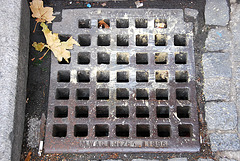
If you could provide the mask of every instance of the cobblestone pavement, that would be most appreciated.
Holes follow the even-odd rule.
[[[240,160],[240,111],[239,98],[240,92],[239,88],[240,72],[239,64],[240,52],[240,38],[239,40],[240,32],[240,4],[233,0],[228,4],[226,0],[207,0],[205,8],[205,25],[211,28],[205,42],[205,48],[206,52],[203,54],[202,61],[203,65],[204,85],[203,93],[204,93],[206,102],[205,107],[206,120],[211,144],[212,151],[217,153],[221,160]]]

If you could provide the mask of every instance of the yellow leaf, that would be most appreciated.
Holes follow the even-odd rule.
[[[35,49],[36,50],[42,52],[42,51],[45,47],[45,44],[41,42],[39,43],[34,42],[32,45]]]
[[[68,62],[68,60],[71,56],[70,57],[70,52],[66,49],[73,49],[73,46],[74,44],[80,46],[71,36],[66,42],[61,42],[59,38],[57,33],[51,33],[53,32],[49,30],[46,24],[42,22],[41,24],[42,30],[46,39],[47,43],[47,45],[44,45],[47,47],[52,51],[54,55],[57,59],[57,60],[61,62],[63,58]]]
[[[43,22],[47,21],[47,23],[51,23],[52,21],[55,17],[56,16],[52,16],[53,12],[53,8],[51,7],[43,7],[43,1],[41,0],[32,0],[34,1],[30,2],[30,8],[33,14],[32,13],[32,17],[37,18],[36,22]]]

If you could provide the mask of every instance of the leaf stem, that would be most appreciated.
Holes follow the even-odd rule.
[[[49,47],[48,50],[45,52],[43,56],[38,59],[41,60],[42,60],[48,52],[49,51]]]
[[[36,29],[38,22],[37,20],[34,28],[33,32],[34,34]]]

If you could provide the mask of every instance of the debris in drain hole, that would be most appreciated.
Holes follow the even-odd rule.
[[[158,28],[166,28],[166,24],[164,23],[155,23],[155,27]]]
[[[135,4],[137,8],[143,7],[143,1],[136,1]]]
[[[106,6],[106,2],[105,2],[101,4],[103,7]]]

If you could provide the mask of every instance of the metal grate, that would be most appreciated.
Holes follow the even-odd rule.
[[[153,9],[149,10],[109,9],[77,9],[75,10],[64,10],[62,22],[53,22],[53,31],[60,33],[61,38],[72,36],[79,41],[81,47],[76,47],[71,51],[72,55],[69,65],[64,62],[58,63],[55,58],[52,59],[49,103],[45,143],[45,153],[79,152],[195,152],[200,150],[195,84],[195,71],[192,24],[183,22],[183,10],[161,10]],[[98,25],[99,20],[104,20],[111,28],[105,28]]]

